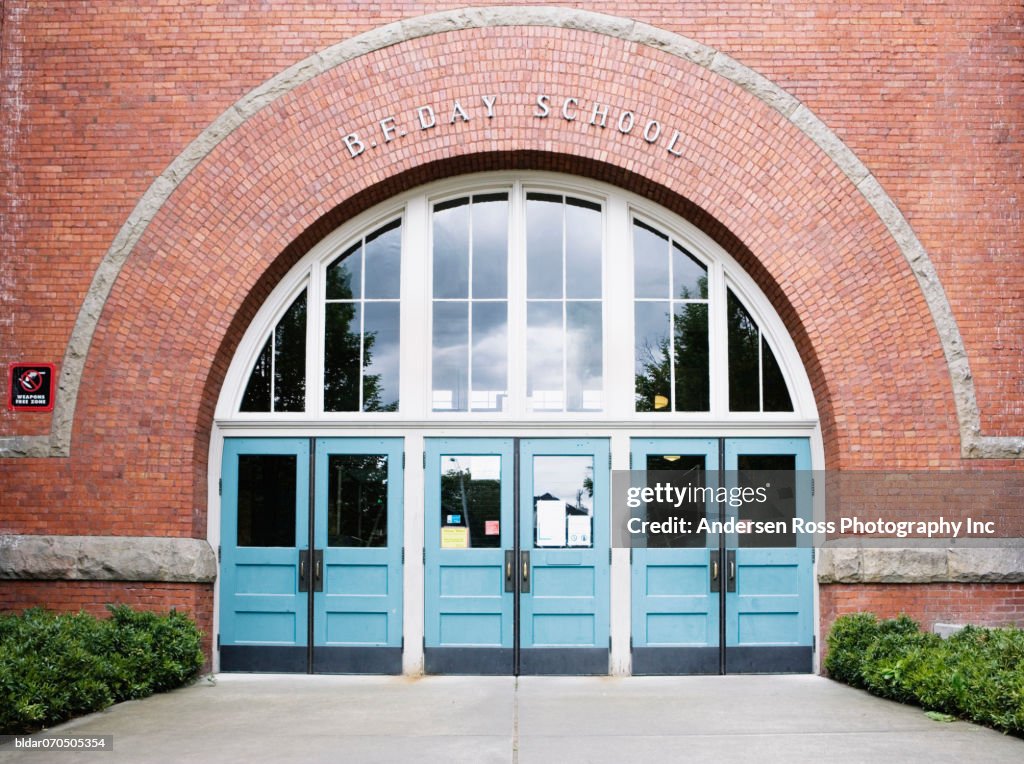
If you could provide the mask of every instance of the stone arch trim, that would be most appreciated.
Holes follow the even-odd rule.
[[[568,8],[496,7],[446,11],[394,22],[336,44],[293,65],[243,96],[194,139],[151,185],[130,214],[98,266],[74,326],[63,358],[50,436],[20,436],[0,438],[0,457],[68,457],[78,392],[93,337],[107,299],[120,272],[146,230],[169,197],[218,144],[265,107],[323,73],[365,55],[407,41],[438,34],[491,27],[532,26],[591,32],[651,48],[694,64],[738,86],[781,115],[811,140],[855,186],[885,227],[912,270],[933,319],[942,346],[951,380],[961,439],[961,455],[966,458],[1024,458],[1024,437],[990,437],[981,434],[980,413],[966,350],[953,312],[929,255],[896,204],[864,164],[823,121],[795,97],[765,77],[722,52],[675,33],[629,19]]]

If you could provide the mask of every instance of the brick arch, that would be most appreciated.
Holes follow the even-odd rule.
[[[704,210],[713,236],[742,243],[738,257],[762,285],[797,338],[824,409],[865,396],[872,380],[884,386],[893,380],[895,341],[914,362],[898,376],[913,387],[896,390],[885,399],[902,412],[899,424],[921,427],[944,450],[958,435],[964,454],[1012,456],[1021,452],[1018,440],[981,438],[968,365],[956,325],[927,255],[901,214],[867,170],[837,137],[792,96],[722,53],[682,37],[628,20],[568,9],[496,8],[447,12],[391,24],[313,55],[245,96],[195,140],[155,182],[125,224],[97,272],[67,350],[50,438],[8,438],[6,455],[68,455],[79,398],[86,402],[90,369],[108,369],[115,352],[99,349],[113,337],[144,338],[167,347],[209,394],[236,323],[301,243],[328,224],[332,210],[350,210],[441,165],[470,172],[531,155],[548,157],[545,168],[574,172],[629,173],[668,206]],[[521,94],[539,91],[539,80],[561,98],[578,92],[622,109],[643,108],[684,131],[685,157],[656,159],[652,147],[607,140],[610,131],[570,132],[555,119],[531,123],[529,100],[501,122],[476,122],[491,128],[433,134],[355,159],[345,157],[344,129],[362,129],[392,112],[406,114],[426,97],[473,95],[472,85]],[[852,380],[861,370],[838,363],[820,324],[806,323],[830,292],[807,274],[830,264],[863,273],[863,261],[885,266],[875,274],[888,287],[878,296],[914,325],[908,337],[885,321],[886,368],[868,368],[869,382]],[[204,273],[180,289],[187,315],[215,333],[193,332],[182,347],[106,310],[112,304],[131,313],[151,300],[139,285],[167,280],[151,266],[188,262],[189,242],[217,245],[221,274]],[[848,452],[861,439],[896,451],[900,440],[869,435],[889,420],[877,412],[851,427],[849,410],[822,417],[841,421],[850,443],[836,443],[836,452]],[[222,290],[215,314],[202,314],[189,298],[213,287]],[[258,278],[224,252],[230,246],[244,246]],[[835,295],[856,305],[876,298],[863,279],[864,293]],[[196,424],[213,415],[208,393],[199,405]],[[936,437],[950,417],[958,419],[960,432]],[[317,138],[299,149],[296,128]]]

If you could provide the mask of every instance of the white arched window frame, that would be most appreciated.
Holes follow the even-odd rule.
[[[810,385],[794,345],[776,313],[756,284],[723,249],[689,222],[642,198],[605,184],[549,173],[491,173],[442,181],[410,191],[343,224],[311,249],[278,284],[256,315],[239,346],[224,383],[216,414],[218,424],[294,426],[421,422],[427,426],[454,423],[634,422],[641,426],[668,424],[706,428],[716,425],[765,427],[816,422],[817,414]],[[508,406],[501,412],[432,411],[431,358],[432,321],[431,212],[435,204],[460,197],[505,191],[509,194],[508,323]],[[572,412],[529,411],[526,394],[526,313],[525,194],[534,192],[575,197],[601,205],[602,249],[602,333],[603,403],[601,411]],[[325,278],[328,266],[360,238],[395,220],[401,220],[400,330],[401,334],[399,408],[393,412],[325,412],[323,399]],[[708,268],[710,409],[702,412],[636,412],[634,400],[634,294],[632,230],[635,219],[669,236]],[[274,327],[303,290],[307,290],[305,412],[244,412],[239,409],[252,369]],[[794,406],[791,412],[729,412],[727,307],[727,291],[731,289],[754,319],[778,363]]]

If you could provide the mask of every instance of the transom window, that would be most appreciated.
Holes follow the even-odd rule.
[[[720,248],[687,223],[643,200],[600,184],[526,174],[463,185],[451,181],[409,194],[346,225],[317,245],[285,278],[254,321],[233,364],[227,384],[240,391],[223,417],[241,419],[347,420],[373,418],[424,419],[653,419],[706,420],[792,417],[814,412],[805,378],[799,370],[792,343],[757,287]],[[793,372],[803,387],[794,395]]]

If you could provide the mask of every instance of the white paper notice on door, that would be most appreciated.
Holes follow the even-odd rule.
[[[564,504],[561,500],[538,500],[536,515],[536,546],[541,547],[564,547],[566,543],[566,512]]]
[[[579,546],[589,547],[591,544],[591,517],[584,515],[569,515],[567,518],[568,547]]]

